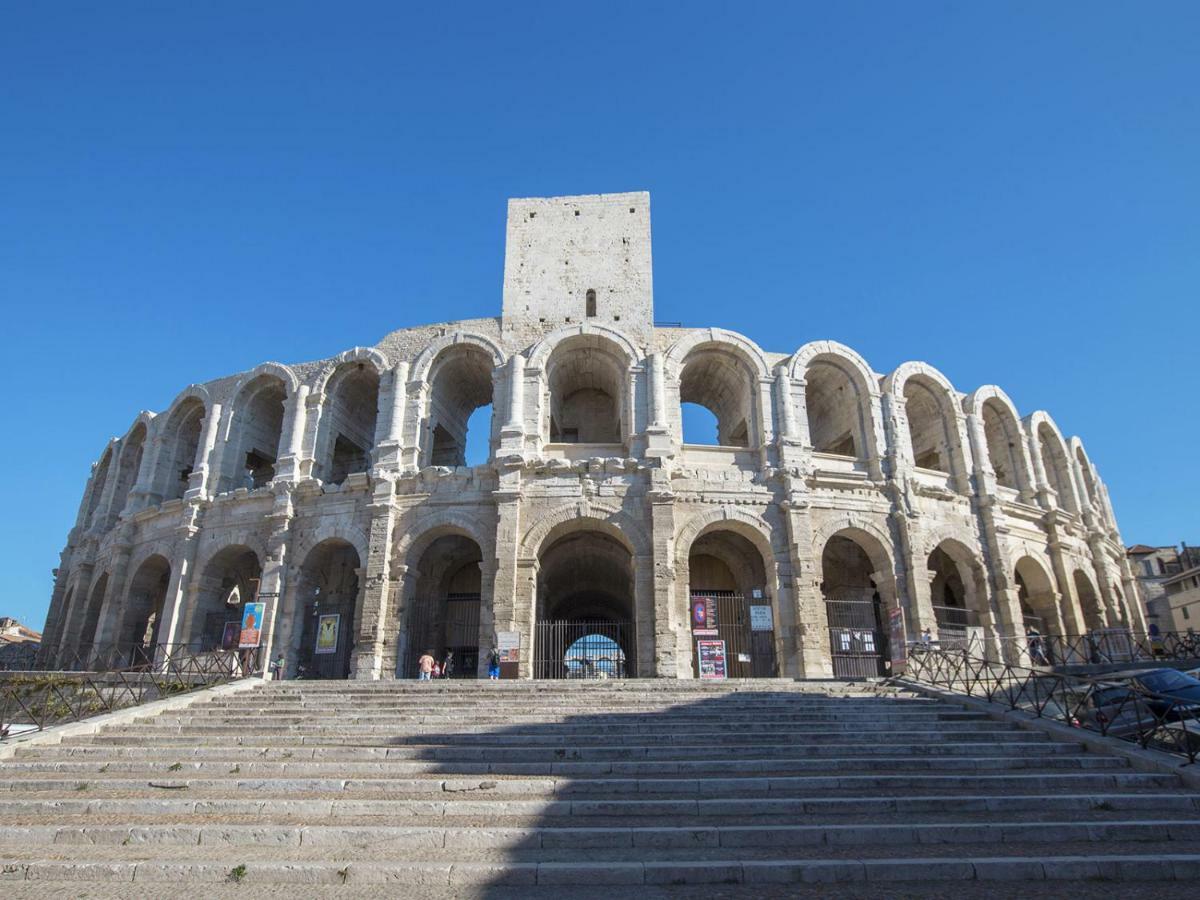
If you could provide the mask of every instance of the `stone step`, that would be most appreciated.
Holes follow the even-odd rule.
[[[1200,842],[1200,818],[1099,821],[945,822],[912,824],[728,825],[688,827],[597,827],[459,828],[442,826],[254,825],[192,825],[141,823],[115,826],[65,825],[0,826],[0,845],[119,846],[151,845],[229,847],[259,846],[392,851],[459,850],[469,857],[471,852],[490,850],[589,850],[731,848],[742,849],[922,845],[1120,842]]]
[[[727,759],[695,762],[584,762],[460,763],[455,766],[455,774],[556,775],[586,777],[610,774],[625,775],[726,775],[769,772],[778,776],[794,772],[839,771],[893,772],[930,770],[978,772],[1013,769],[1103,769],[1128,768],[1125,758],[1090,754],[1074,756],[1060,755],[1037,756],[1023,755],[967,757],[836,757],[824,759],[783,758],[774,760]],[[426,774],[446,774],[444,763],[407,761],[263,760],[255,758],[183,761],[168,755],[151,760],[142,755],[135,759],[86,760],[57,758],[32,761],[11,761],[5,764],[6,773],[139,774],[158,777],[182,770],[186,773],[225,773],[235,766],[242,775],[266,777]]]
[[[170,763],[187,759],[369,760],[432,760],[467,763],[488,759],[497,765],[539,761],[633,761],[645,759],[661,761],[773,760],[783,758],[826,759],[847,756],[903,756],[938,759],[956,756],[976,756],[982,751],[979,742],[909,744],[877,741],[819,744],[774,744],[754,743],[731,755],[727,748],[708,745],[691,746],[603,745],[557,745],[552,747],[408,746],[373,746],[349,744],[335,746],[239,744],[197,745],[193,743],[163,746],[124,746],[111,743],[79,743],[74,739],[69,743],[19,748],[18,756],[23,759],[93,758],[102,759],[167,759]],[[985,752],[990,756],[1020,756],[1031,752],[1040,755],[1080,755],[1086,752],[1083,744],[1037,740],[1007,740],[988,744]]]
[[[145,860],[71,859],[0,859],[0,866],[7,881],[64,881],[103,884],[169,885],[238,881],[247,885],[264,884],[432,886],[643,885],[868,883],[989,882],[1036,881],[1058,882],[1107,881],[1134,883],[1195,880],[1200,874],[1200,854],[1153,852],[1106,856],[1033,854],[1018,856],[897,857],[840,859],[777,859],[749,860],[719,856],[715,859],[693,860],[590,862],[442,862],[244,859],[217,861],[204,857]]]
[[[241,777],[241,772],[201,778],[185,777],[179,772],[151,779],[123,778],[105,774],[85,779],[10,775],[0,787],[11,792],[43,792],[181,790],[232,792],[294,793],[385,792],[400,794],[468,795],[472,797],[513,796],[532,798],[589,794],[612,798],[628,795],[694,795],[701,798],[756,795],[791,800],[804,793],[818,791],[949,791],[974,790],[995,791],[1054,791],[1164,789],[1178,784],[1177,776],[1123,771],[1057,771],[1044,773],[974,773],[963,775],[909,773],[900,775],[880,774],[844,774],[756,777],[637,779],[607,778],[575,779],[470,776],[453,778],[363,778]]]
[[[710,723],[715,718],[711,715],[672,712],[624,714],[615,717],[592,711],[581,713],[540,712],[528,710],[501,713],[488,709],[450,714],[434,711],[411,714],[355,711],[352,715],[341,711],[333,718],[338,722],[361,724],[458,723],[464,722],[498,724],[517,722],[594,725],[617,723],[624,725]],[[982,712],[956,711],[871,714],[807,714],[788,710],[770,712],[772,721],[832,724],[916,723],[929,724],[964,721],[986,721],[990,718]],[[193,714],[165,715],[136,720],[138,724],[153,722],[171,726],[268,724],[272,725],[311,724],[313,715],[264,709],[260,711],[248,710],[240,714]],[[720,714],[719,721],[730,723],[754,723],[762,721],[760,712],[738,711]]]

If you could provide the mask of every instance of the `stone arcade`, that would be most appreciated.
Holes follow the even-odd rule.
[[[695,672],[691,598],[710,598],[734,676],[851,677],[884,673],[888,610],[902,607],[910,638],[927,628],[942,641],[972,639],[993,655],[1032,625],[1043,633],[1071,635],[1108,627],[1144,627],[1108,495],[1078,438],[1065,438],[1045,411],[1021,417],[1001,388],[986,385],[964,395],[930,365],[912,361],[881,377],[851,348],[821,340],[781,354],[721,328],[659,327],[653,321],[649,195],[633,193],[509,201],[502,316],[405,329],[331,359],[293,365],[274,363],[185,389],[163,413],[142,412],[94,465],[56,579],[42,652],[61,666],[111,646],[218,645],[239,601],[265,597],[264,653],[285,655],[290,673],[369,679],[407,677],[422,650],[455,650],[461,676],[483,671],[498,632],[520,634],[520,677],[616,675],[692,678]],[[487,463],[465,466],[466,433],[473,412],[493,404]],[[682,442],[683,403],[705,406],[716,418],[716,445]],[[314,653],[318,619],[338,615],[335,652]]]

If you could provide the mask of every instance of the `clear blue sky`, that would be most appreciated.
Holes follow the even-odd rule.
[[[499,313],[506,197],[648,189],[652,194],[657,318],[732,328],[781,353],[822,337],[851,344],[882,374],[909,358],[932,362],[964,392],[994,381],[1012,396],[1023,414],[1045,407],[1068,434],[1079,434],[1109,485],[1126,542],[1199,542],[1195,357],[1200,315],[1200,5],[1193,3],[621,3],[586,4],[114,3],[8,4],[0,17],[0,358],[5,372],[0,612],[41,625],[57,561],[93,459],[143,409],[162,410],[182,387],[270,360],[299,361],[328,356],[406,325]]]

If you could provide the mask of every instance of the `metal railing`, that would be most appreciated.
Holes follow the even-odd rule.
[[[1009,663],[1031,663],[1042,666],[1077,665],[1103,665],[1200,659],[1200,635],[1186,632],[1165,632],[1155,635],[1123,629],[1107,629],[1080,635],[1059,635],[1041,634],[999,638],[1002,659]]]
[[[58,725],[251,676],[259,672],[258,650],[235,652],[195,652],[182,647],[159,646],[157,656],[147,655],[151,661],[135,665],[85,671],[22,672],[0,675],[0,740]]]
[[[1190,765],[1200,752],[1200,701],[1147,690],[1136,683],[1097,676],[1067,675],[1011,663],[989,661],[968,652],[927,647],[918,644],[910,647],[906,673],[895,680],[901,683],[908,681],[983,700],[1011,710],[1019,710],[1035,716],[1184,757]]]

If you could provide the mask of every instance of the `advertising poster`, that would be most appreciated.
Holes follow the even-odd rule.
[[[325,614],[318,617],[316,644],[314,650],[314,654],[332,654],[336,652],[337,648],[340,618],[340,614]]]
[[[727,668],[725,646],[724,640],[697,640],[699,679],[716,680],[727,678]]]
[[[889,610],[889,638],[892,675],[900,674],[905,670],[907,661],[906,652],[906,640],[903,610],[898,607]]]
[[[262,625],[265,603],[261,602],[253,602],[244,604],[238,646],[243,649],[256,648],[260,645]]]
[[[500,677],[505,680],[518,678],[519,668],[521,637],[519,631],[498,631],[496,635],[496,646],[500,659]]]
[[[715,598],[694,597],[691,602],[692,616],[692,627],[694,631],[717,628],[717,611]]]
[[[223,651],[229,651],[237,649],[240,633],[240,623],[237,621],[228,621],[224,623],[220,647]]]

